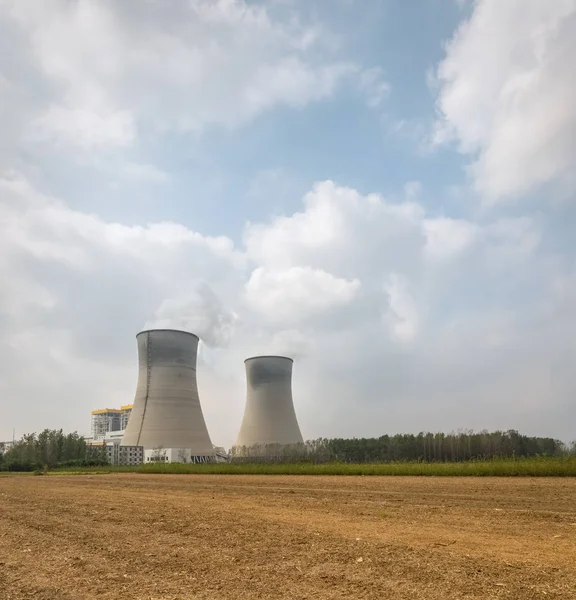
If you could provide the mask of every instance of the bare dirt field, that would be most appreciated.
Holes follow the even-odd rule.
[[[264,599],[465,599],[508,598],[516,600],[576,598],[576,479],[502,479],[446,478],[170,475],[119,475],[14,477],[0,477],[0,597],[5,600]]]

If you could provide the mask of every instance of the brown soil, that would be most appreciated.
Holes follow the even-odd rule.
[[[520,479],[237,476],[103,475],[92,476],[0,477],[0,597],[6,600],[61,600],[318,599],[414,599],[429,600],[506,598],[515,600],[576,598],[576,479]]]

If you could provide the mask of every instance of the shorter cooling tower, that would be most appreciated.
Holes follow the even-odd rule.
[[[122,441],[122,445],[142,446],[146,449],[167,448],[189,449],[192,456],[210,456],[214,454],[213,448],[203,415],[199,399],[196,374],[197,350],[199,339],[196,335],[184,331],[159,329],[140,332],[137,336],[139,363],[138,381],[134,403]]]
[[[293,402],[291,384],[293,360],[287,357],[271,356],[260,356],[249,358],[245,362],[247,385],[247,392],[245,410],[236,445],[238,447],[274,444],[275,445],[289,445],[302,443],[303,439],[297,420]]]

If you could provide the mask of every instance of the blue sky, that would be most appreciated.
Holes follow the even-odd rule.
[[[0,349],[8,374],[0,385],[0,438],[50,426],[86,432],[91,409],[130,402],[135,386],[135,333],[146,326],[170,326],[194,331],[203,339],[199,377],[202,402],[213,441],[228,446],[234,442],[243,409],[243,358],[255,352],[289,353],[295,357],[295,403],[305,437],[377,435],[399,431],[517,428],[530,433],[573,439],[576,387],[574,352],[576,282],[575,245],[576,82],[570,65],[576,53],[576,1],[541,2],[537,0],[413,1],[190,0],[186,2],[58,0],[42,2],[3,0],[0,6],[0,218],[2,222],[0,319],[6,331]]]
[[[313,3],[303,5],[300,14],[314,23],[327,24],[342,46],[337,53],[343,60],[351,60],[382,70],[382,76],[391,88],[386,100],[370,107],[362,90],[347,87],[327,101],[296,109],[279,107],[236,129],[217,126],[193,139],[176,134],[160,140],[154,136],[143,140],[136,150],[137,160],[152,164],[172,174],[175,180],[159,204],[156,190],[138,190],[140,220],[176,219],[192,227],[200,225],[203,232],[236,236],[246,218],[258,218],[266,208],[274,213],[297,210],[301,196],[316,181],[332,178],[364,192],[398,193],[406,182],[417,178],[432,193],[443,193],[446,187],[462,181],[462,160],[454,153],[418,151],[418,134],[425,134],[426,124],[434,118],[434,95],[424,75],[442,58],[443,44],[462,18],[464,10],[456,4],[427,1],[414,6],[401,2],[366,2],[362,11],[350,3]],[[103,186],[100,170],[90,167],[71,171],[57,159],[49,176],[54,177],[54,187],[76,198],[80,186],[87,186],[81,202],[99,203],[103,215],[111,219],[133,217],[132,190],[127,201],[125,185],[113,191]],[[278,179],[292,188],[286,198],[257,198],[265,183]]]

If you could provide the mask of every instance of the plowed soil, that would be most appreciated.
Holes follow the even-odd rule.
[[[0,598],[7,600],[50,600],[303,599],[468,599],[507,598],[516,600],[576,598],[576,479],[521,479],[332,477],[124,475],[0,477]]]

